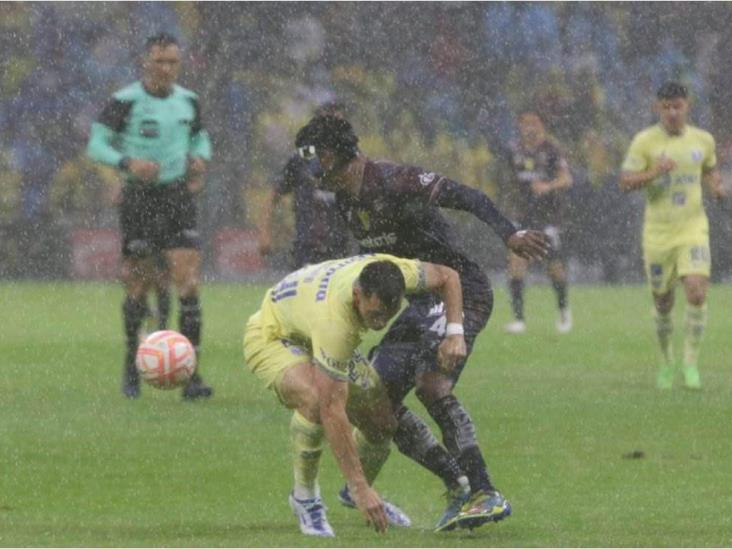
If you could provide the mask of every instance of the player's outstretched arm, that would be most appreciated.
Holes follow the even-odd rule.
[[[335,458],[349,486],[351,494],[357,507],[362,513],[368,522],[379,532],[384,532],[387,527],[387,521],[382,501],[377,493],[369,485],[364,474],[357,452],[352,433],[352,427],[348,420],[346,412],[346,402],[348,394],[348,382],[339,380],[329,376],[320,368],[316,365],[314,369],[315,383],[319,396],[321,423]]]
[[[509,237],[516,232],[516,226],[500,212],[491,199],[484,193],[480,191],[448,179],[444,179],[441,183],[439,191],[434,200],[437,206],[469,212],[492,228],[503,241],[507,242]]]
[[[447,323],[445,337],[438,350],[438,359],[442,368],[448,371],[452,370],[459,362],[467,356],[467,347],[464,339],[463,318],[463,302],[461,282],[458,273],[451,268],[441,265],[429,263],[422,263],[425,270],[425,288],[439,294],[445,306]]]

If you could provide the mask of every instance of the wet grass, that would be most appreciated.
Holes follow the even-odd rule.
[[[495,314],[456,391],[474,417],[494,480],[512,502],[515,515],[503,523],[468,532],[433,535],[431,529],[443,507],[440,482],[394,452],[376,486],[399,504],[412,516],[415,527],[378,536],[367,529],[356,512],[339,507],[335,494],[342,480],[330,455],[325,454],[321,483],[337,538],[323,541],[301,537],[285,500],[291,484],[286,413],[241,364],[241,332],[245,320],[260,302],[262,287],[212,285],[204,288],[204,353],[202,371],[217,391],[211,402],[182,403],[179,393],[145,388],[139,401],[124,401],[119,392],[121,352],[120,289],[113,284],[0,284],[4,316],[0,332],[0,546],[314,546],[443,547],[530,546],[728,546],[732,537],[732,420],[732,287],[714,286],[711,291],[709,326],[702,354],[703,391],[695,393],[678,388],[663,394],[654,389],[655,342],[646,287],[571,289],[576,330],[565,336],[555,334],[553,297],[548,287],[531,287],[527,293],[528,333],[520,338],[501,334],[509,309],[505,293],[498,291]],[[677,346],[680,350],[683,306],[676,309]],[[410,400],[413,408],[424,415],[420,405]]]

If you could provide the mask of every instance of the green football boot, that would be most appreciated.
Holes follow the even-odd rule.
[[[673,366],[666,364],[664,364],[659,367],[656,382],[658,389],[663,390],[668,390],[672,389],[674,380],[675,370]]]
[[[682,369],[685,385],[687,389],[697,390],[701,389],[700,375],[698,369],[696,365],[685,365]]]

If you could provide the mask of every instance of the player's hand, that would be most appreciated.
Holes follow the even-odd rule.
[[[534,195],[539,196],[545,195],[553,190],[553,188],[550,183],[542,180],[534,180],[531,184],[531,190]]]
[[[467,355],[467,347],[463,335],[452,335],[446,337],[441,343],[438,349],[438,362],[441,369],[449,374]]]
[[[365,517],[368,524],[374,527],[377,532],[385,532],[387,528],[388,524],[382,500],[374,489],[364,483],[361,487],[349,486],[351,494],[357,507]]]
[[[541,260],[547,256],[550,249],[550,243],[546,234],[542,231],[530,230],[519,230],[510,236],[506,245],[512,252],[521,257],[528,260],[536,259]]]
[[[665,174],[675,169],[676,169],[677,165],[675,161],[665,156],[659,157],[655,166],[655,169],[657,173],[657,177],[659,175]]]
[[[156,163],[148,160],[140,159],[130,159],[128,171],[137,179],[141,181],[151,183],[157,181],[159,170],[159,165]]]

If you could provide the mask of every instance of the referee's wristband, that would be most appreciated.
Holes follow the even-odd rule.
[[[445,332],[446,336],[460,335],[464,335],[464,328],[462,324],[454,322],[449,322],[451,323],[447,323]]]

